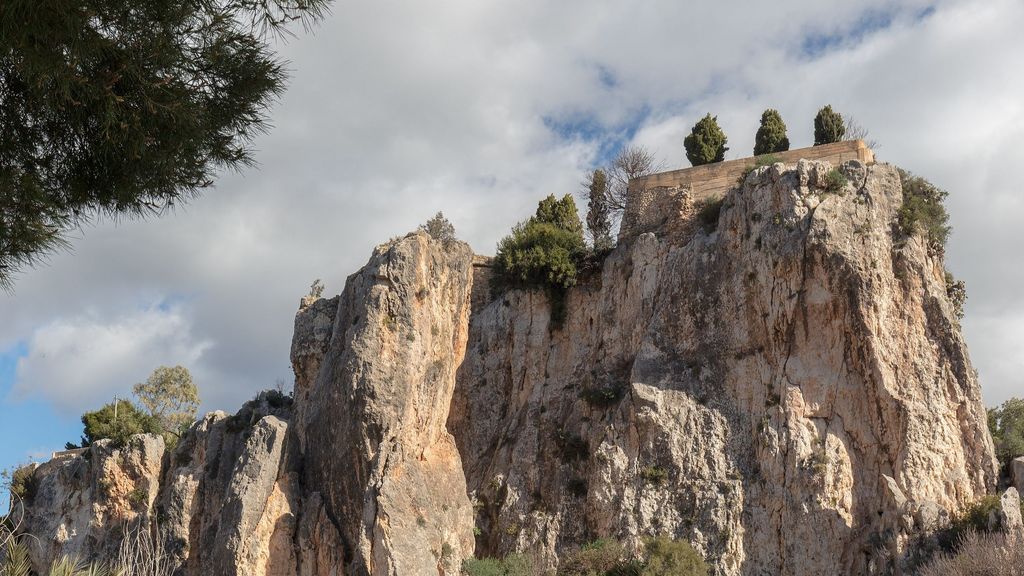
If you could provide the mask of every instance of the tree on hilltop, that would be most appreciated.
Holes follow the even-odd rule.
[[[13,274],[67,244],[64,233],[103,216],[132,218],[160,214],[211,186],[217,173],[253,164],[250,145],[253,137],[267,130],[266,107],[284,91],[287,73],[268,43],[272,35],[287,32],[287,25],[296,21],[308,25],[322,19],[331,0],[3,0],[0,6],[0,286],[10,288]]]
[[[827,105],[819,110],[814,120],[814,144],[815,146],[842,141],[846,130],[842,115],[834,111],[830,105]]]
[[[611,208],[609,200],[609,184],[605,171],[596,168],[592,173],[586,186],[588,200],[587,227],[591,237],[594,249],[599,252],[611,248],[614,244],[611,234],[612,225],[611,220]]]
[[[755,135],[755,144],[753,153],[755,156],[786,151],[790,149],[790,143],[786,133],[786,126],[779,112],[774,109],[767,109],[762,114],[760,126]]]
[[[726,144],[728,139],[717,123],[717,117],[712,117],[709,113],[694,125],[690,134],[683,140],[687,158],[693,166],[698,166],[723,161],[727,149]]]
[[[145,382],[136,384],[132,389],[135,395],[151,416],[157,420],[165,432],[179,436],[182,430],[192,424],[195,420],[200,402],[197,388],[189,371],[180,365],[172,367],[162,366],[155,369]]]

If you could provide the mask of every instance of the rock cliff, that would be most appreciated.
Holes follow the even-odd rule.
[[[920,237],[903,237],[893,224],[903,199],[899,172],[889,165],[848,162],[841,167],[848,183],[840,190],[826,189],[827,161],[758,167],[726,195],[718,213],[696,205],[684,189],[665,193],[666,225],[624,240],[568,293],[565,321],[555,326],[544,294],[512,291],[490,299],[484,285],[488,267],[464,243],[435,241],[421,231],[380,246],[337,298],[305,298],[296,319],[291,356],[296,377],[294,403],[266,393],[231,417],[215,412],[197,423],[172,452],[157,438],[140,437],[121,450],[100,444],[87,454],[45,464],[35,471],[39,490],[25,506],[26,528],[44,540],[33,557],[40,564],[62,551],[112,559],[125,533],[141,529],[168,552],[176,574],[359,575],[457,574],[463,558],[524,552],[542,569],[553,569],[566,554],[597,537],[616,537],[635,549],[645,535],[664,534],[688,540],[708,559],[716,575],[900,573],[913,540],[995,487],[996,469],[979,389],[945,285],[943,261]]]

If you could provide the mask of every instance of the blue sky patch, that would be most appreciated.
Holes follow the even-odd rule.
[[[850,27],[836,28],[825,34],[812,34],[805,37],[800,44],[800,55],[807,59],[815,59],[832,50],[857,44],[864,40],[868,36],[891,26],[898,13],[898,9],[887,9],[883,10],[870,10],[866,12]]]

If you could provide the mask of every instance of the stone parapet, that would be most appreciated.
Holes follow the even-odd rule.
[[[691,204],[705,199],[720,197],[737,184],[740,177],[757,163],[755,156],[654,174],[630,180],[626,205],[619,234],[619,240],[634,237],[642,233],[660,229],[679,212],[672,208],[679,204],[679,196],[688,196]],[[862,140],[853,140],[793,150],[772,154],[778,163],[793,164],[802,159],[828,161],[836,165],[849,160],[858,160],[866,164],[874,163],[874,154]]]

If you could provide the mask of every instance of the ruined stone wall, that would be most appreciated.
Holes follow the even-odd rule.
[[[659,173],[631,180],[619,235],[620,240],[636,237],[641,233],[662,229],[667,223],[676,222],[679,218],[681,206],[697,204],[706,199],[722,197],[730,189],[736,186],[740,178],[757,163],[754,157],[739,159]],[[861,139],[799,149],[773,154],[781,163],[794,164],[801,159],[827,161],[836,165],[849,160],[858,160],[866,164],[874,163],[874,154]]]

